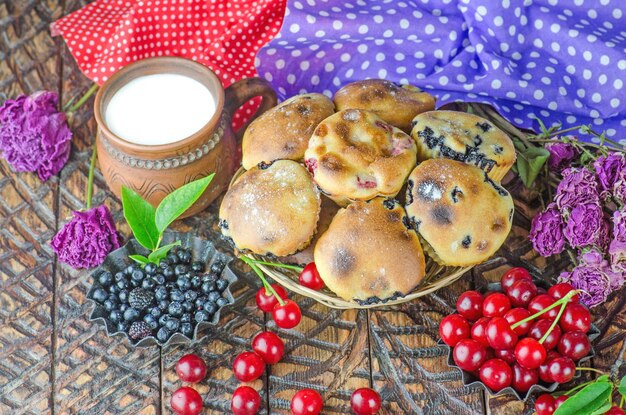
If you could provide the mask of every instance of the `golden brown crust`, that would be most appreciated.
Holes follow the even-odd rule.
[[[487,172],[492,179],[500,182],[516,161],[516,153],[511,139],[491,122],[475,115],[463,112],[449,111],[431,111],[420,114],[414,118],[411,135],[416,141],[418,148],[418,161],[423,161],[428,159],[445,157],[475,165]]]
[[[219,222],[223,234],[231,238],[239,250],[249,250],[258,254],[272,254],[279,256],[288,255],[307,246],[315,232],[320,210],[320,194],[306,169],[299,163],[287,160],[279,160],[264,168],[255,167],[242,174],[227,192],[220,207]]]
[[[435,109],[435,97],[411,85],[398,86],[392,82],[380,79],[371,79],[351,83],[343,87],[333,97],[337,111],[348,109],[361,109],[373,112],[386,122],[408,133],[411,131],[411,122],[416,115],[426,111],[431,111]]]
[[[413,229],[405,227],[408,223],[404,210],[400,204],[391,199],[376,198],[368,202],[355,202],[338,212],[327,230],[320,238],[314,249],[314,258],[319,272],[327,287],[346,300],[355,299],[364,301],[374,297],[381,299],[408,294],[418,285],[425,275],[425,258],[417,235]]]
[[[298,161],[302,161],[309,139],[317,125],[324,119],[334,113],[334,106],[331,100],[322,94],[311,93],[292,97],[266,112],[250,124],[244,134],[242,144],[242,164],[245,169],[249,169],[261,162],[267,163],[280,159],[286,159]]]
[[[511,228],[514,206],[510,194],[500,185],[488,177],[485,172],[474,166],[448,159],[432,159],[423,162],[416,167],[409,177],[406,204],[406,211],[415,228],[428,245],[423,249],[434,251],[433,259],[446,265],[459,266],[468,266],[483,262],[495,253],[505,240]]]
[[[309,146],[305,154],[305,162],[321,190],[337,203],[344,205],[350,200],[369,200],[377,196],[395,196],[416,162],[416,145],[412,138],[400,130],[386,123],[373,113],[360,110],[343,110],[327,118],[319,124],[309,142]]]

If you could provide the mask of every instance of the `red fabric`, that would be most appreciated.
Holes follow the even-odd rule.
[[[218,76],[225,87],[240,79],[256,76],[254,61],[257,51],[277,34],[282,24],[287,0],[146,0],[142,1],[98,0],[55,22],[51,28],[53,34],[61,34],[82,72],[94,82],[101,84],[113,73],[125,65],[144,58],[158,56],[181,56],[197,61],[211,68]],[[248,103],[243,112],[246,117],[252,113],[254,106]],[[243,121],[239,112],[233,124],[240,125]]]

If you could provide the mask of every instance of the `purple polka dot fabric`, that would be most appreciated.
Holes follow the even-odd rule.
[[[384,0],[289,0],[282,29],[277,37],[258,52],[256,64],[259,75],[272,83],[282,99],[304,92],[320,92],[330,96],[342,86],[353,81],[370,78],[381,78],[404,84],[413,84],[435,95],[439,106],[454,101],[480,102],[491,104],[510,121],[518,126],[539,131],[538,117],[548,126],[560,122],[565,127],[587,123],[626,144],[626,6],[625,0],[432,0],[410,1]]]

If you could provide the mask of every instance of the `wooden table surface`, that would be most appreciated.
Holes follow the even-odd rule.
[[[44,184],[32,173],[15,173],[3,159],[0,163],[0,414],[170,414],[169,397],[180,385],[173,368],[179,356],[194,351],[209,363],[208,377],[198,386],[207,408],[204,413],[228,413],[231,394],[238,384],[231,371],[233,356],[249,348],[252,335],[264,329],[275,331],[286,341],[286,355],[282,363],[270,367],[263,378],[253,383],[264,400],[262,413],[287,414],[291,397],[299,389],[309,387],[318,390],[324,396],[324,414],[348,414],[351,390],[370,385],[383,395],[384,414],[532,414],[532,406],[506,397],[490,398],[478,388],[463,387],[458,371],[448,367],[446,349],[437,346],[439,320],[451,311],[460,292],[496,279],[510,266],[528,266],[536,276],[553,277],[567,264],[564,260],[546,260],[533,253],[527,239],[528,219],[535,203],[516,185],[508,186],[517,197],[518,212],[514,230],[498,256],[473,270],[456,283],[429,296],[395,308],[366,311],[341,311],[329,309],[307,298],[294,297],[303,309],[303,321],[295,330],[280,330],[255,307],[254,294],[259,283],[252,275],[241,270],[241,281],[233,288],[237,304],[224,312],[218,330],[207,332],[207,338],[199,344],[165,348],[133,349],[125,339],[109,338],[102,327],[88,320],[92,307],[84,298],[91,283],[89,271],[76,271],[58,262],[48,242],[74,211],[84,207],[89,158],[95,130],[91,100],[70,120],[74,134],[71,158],[61,173]],[[75,0],[0,0],[0,101],[42,89],[58,91],[63,102],[89,89],[90,81],[81,74],[62,40],[49,36],[49,23],[85,4]],[[605,305],[595,310],[596,322],[602,333],[594,345],[597,355],[591,364],[599,369],[625,375],[626,326],[624,314],[626,298],[622,289]],[[220,238],[215,219],[216,205],[174,227],[179,230],[193,230],[203,237],[218,238],[220,250],[230,249]],[[129,229],[123,222],[120,201],[109,192],[100,173],[96,171],[94,204],[104,203],[111,208],[123,236],[128,239]]]

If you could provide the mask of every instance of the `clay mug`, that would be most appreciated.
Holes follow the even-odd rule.
[[[240,141],[246,126],[260,114],[277,104],[276,94],[268,82],[259,78],[252,78],[241,80],[224,89],[219,79],[209,68],[191,60],[177,57],[155,57],[138,61],[124,67],[110,77],[99,90],[95,99],[94,112],[98,126],[97,137],[97,151],[100,168],[109,187],[116,196],[120,197],[122,185],[133,189],[155,206],[169,193],[185,184],[214,172],[215,176],[210,186],[201,197],[183,216],[190,216],[203,210],[227,187],[231,177],[240,164]],[[105,115],[107,106],[116,91],[134,78],[161,73],[171,73],[187,76],[205,85],[213,95],[215,102],[215,113],[207,123],[193,135],[176,142],[159,145],[143,145],[130,142],[114,134],[107,126]],[[234,112],[247,101],[261,95],[262,101],[258,110],[246,124],[235,133],[232,128],[231,123]]]

